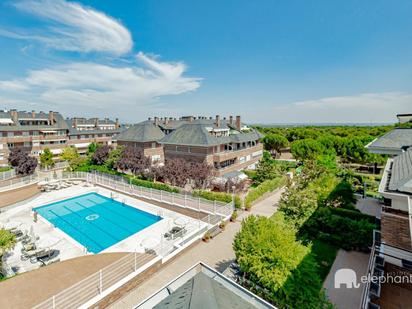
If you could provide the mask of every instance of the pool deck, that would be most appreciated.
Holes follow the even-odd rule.
[[[39,236],[38,247],[45,247],[57,250],[58,258],[62,261],[76,257],[87,255],[86,249],[79,243],[39,215],[37,223],[33,221],[33,215],[31,209],[58,201],[88,193],[93,192],[110,197],[113,191],[99,186],[88,186],[81,184],[68,188],[41,194],[32,199],[13,207],[8,207],[7,211],[0,214],[0,222],[4,223],[8,221],[17,222],[20,224],[18,228],[24,232],[33,229],[36,236]],[[175,224],[175,220],[179,218],[185,218],[187,223],[185,227],[186,229],[185,239],[196,233],[198,229],[203,228],[206,224],[202,221],[175,211],[176,206],[171,206],[161,205],[148,200],[143,200],[116,192],[112,196],[116,200],[124,203],[129,206],[134,207],[155,215],[160,215],[163,219],[140,231],[105,249],[100,253],[119,252],[135,252],[142,253],[146,250],[142,245],[144,239],[149,237],[155,240],[164,249],[168,247],[172,247],[177,240],[167,240],[161,236],[169,231]],[[5,261],[15,273],[22,273],[36,269],[40,266],[40,262],[32,263],[28,260],[23,261],[20,259],[22,244],[18,242],[13,251],[9,252],[5,255]],[[188,213],[187,209],[182,209]],[[48,245],[41,245],[45,243]]]

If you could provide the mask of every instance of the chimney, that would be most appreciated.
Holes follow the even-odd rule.
[[[50,125],[53,125],[55,121],[54,114],[54,112],[53,111],[49,111],[49,119]]]
[[[120,126],[119,120],[117,117],[115,120],[115,127],[117,130]]]
[[[234,116],[230,115],[229,120],[230,125],[233,125],[233,117]]]
[[[18,119],[18,115],[17,110],[13,109],[11,109],[10,112],[11,117],[14,123],[17,123]]]
[[[208,118],[211,120],[214,118],[210,117]]]
[[[32,110],[31,115],[34,120],[35,117],[35,112],[36,111]]]
[[[155,117],[154,118],[154,123],[157,127],[159,123],[159,120],[157,116]]]
[[[216,118],[215,123],[217,127],[220,127],[220,116],[218,115],[216,115]]]
[[[99,124],[99,118],[94,118],[94,126],[97,128]]]
[[[241,116],[236,116],[236,126],[237,130],[241,131],[239,130],[241,130]]]
[[[151,121],[151,117],[148,117],[148,121]]]
[[[168,117],[165,117],[164,120],[164,124],[167,125],[168,125],[168,121],[169,121]]]
[[[77,117],[74,117],[73,122],[73,127],[76,128],[77,128],[78,124],[78,120]]]

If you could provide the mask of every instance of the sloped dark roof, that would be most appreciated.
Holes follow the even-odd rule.
[[[381,148],[399,150],[406,147],[412,146],[412,129],[403,128],[401,129],[395,129],[378,138],[372,142],[367,146],[368,149]]]
[[[174,131],[164,137],[161,141],[161,143],[168,144],[184,145],[201,146],[207,146],[218,145],[224,143],[230,142],[229,136],[225,137],[215,137],[210,134],[206,129],[205,125],[192,123],[190,124],[185,124],[181,126]]]
[[[393,163],[391,173],[391,177],[389,183],[389,189],[392,190],[412,193],[412,148],[409,148],[408,150],[393,159]]]
[[[200,308],[215,309],[253,309],[257,308],[240,297],[239,297],[223,285],[203,273],[198,273],[161,302],[152,308],[161,309],[175,309],[179,308],[184,309],[196,309]]]
[[[132,126],[118,135],[116,140],[120,141],[145,142],[154,141],[158,141],[162,139],[165,135],[158,126],[156,126],[150,122],[147,121],[142,123]]]

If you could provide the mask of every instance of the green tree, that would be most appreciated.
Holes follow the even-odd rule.
[[[109,156],[105,163],[106,166],[111,169],[115,169],[117,163],[120,159],[122,155],[124,148],[123,146],[118,146],[117,148],[113,149],[110,151]]]
[[[70,166],[70,170],[73,170],[73,165],[78,163],[79,154],[76,148],[72,146],[69,146],[64,148],[60,156],[62,160],[64,160],[68,162]]]
[[[94,142],[93,142],[89,144],[87,152],[87,156],[88,154],[89,156],[93,155],[95,151],[96,151],[99,146],[100,145]]]
[[[42,167],[47,168],[52,167],[56,164],[55,163],[53,159],[53,155],[49,148],[46,148],[40,155],[40,163]]]
[[[266,290],[265,297],[282,308],[323,308],[325,300],[321,291],[321,282],[318,272],[318,265],[310,253],[310,248],[303,245],[296,240],[296,230],[285,222],[281,213],[277,213],[271,218],[260,216],[249,216],[243,220],[241,229],[235,236],[233,246],[237,261],[249,280],[262,287]]]
[[[277,134],[267,134],[262,140],[264,144],[264,148],[272,153],[281,153],[281,149],[287,146],[288,145],[288,141],[283,135]]]
[[[5,251],[13,248],[16,243],[16,240],[14,234],[6,230],[2,229],[0,229],[0,249],[3,251]]]
[[[325,147],[319,142],[313,139],[309,138],[308,139],[304,139],[295,141],[291,144],[291,151],[294,157],[295,158],[302,161],[314,159],[318,156],[324,153],[325,153]]]
[[[271,159],[273,158],[264,155],[262,159],[259,162],[257,166],[256,171],[254,178],[255,183],[258,184],[262,183],[266,180],[273,179],[279,177],[281,174],[281,167],[274,162],[276,161]]]

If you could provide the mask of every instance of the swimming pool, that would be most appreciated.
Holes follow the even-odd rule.
[[[90,252],[97,253],[113,245],[163,219],[157,216],[127,205],[96,193],[89,193],[61,201],[39,207],[33,209],[52,224],[67,234],[86,248]]]

